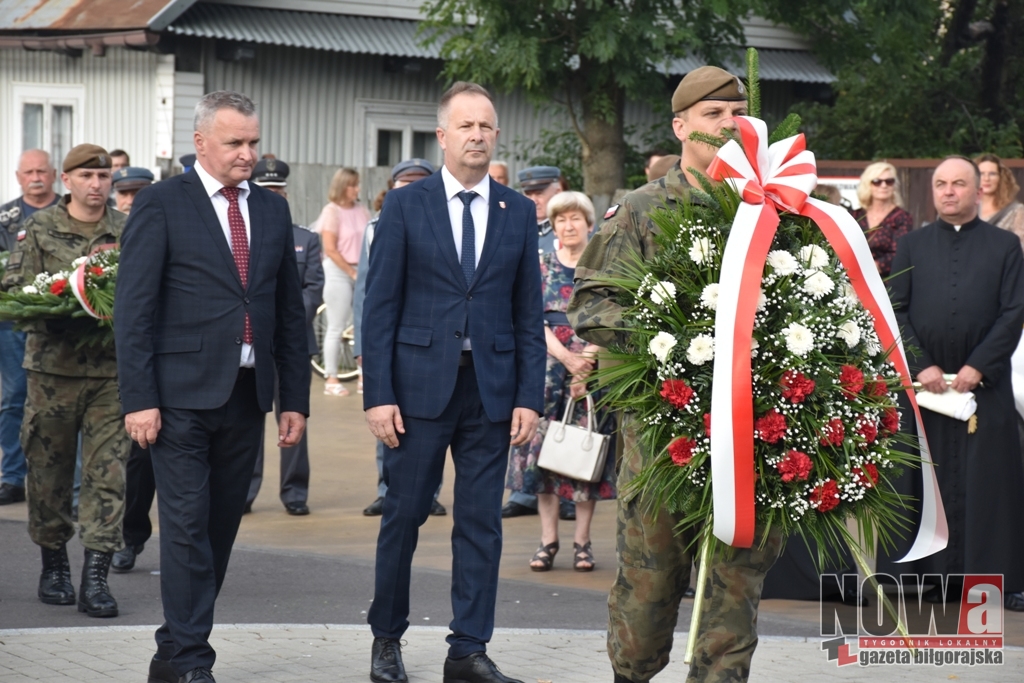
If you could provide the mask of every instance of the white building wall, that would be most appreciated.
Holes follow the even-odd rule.
[[[14,84],[80,84],[84,91],[84,111],[76,114],[82,116],[82,140],[73,140],[73,145],[87,142],[101,145],[108,149],[120,148],[128,151],[134,165],[151,167],[156,165],[155,144],[156,68],[160,55],[119,48],[109,48],[105,57],[97,57],[87,52],[82,57],[70,57],[48,52],[34,52],[12,49],[0,49],[0,200],[7,201],[21,194],[13,176],[21,150],[21,139],[16,139],[16,108],[13,96]],[[59,168],[60,160],[55,160],[55,165]]]

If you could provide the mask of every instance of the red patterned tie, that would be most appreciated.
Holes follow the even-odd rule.
[[[228,216],[231,238],[231,248],[244,290],[247,286],[249,260],[249,246],[245,223],[238,203],[239,187],[222,187],[220,193],[229,200]],[[246,312],[244,325],[243,340],[246,344],[253,344],[253,334],[249,314]]]

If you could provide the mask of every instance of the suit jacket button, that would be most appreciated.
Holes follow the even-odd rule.
[[[243,300],[246,305],[250,304],[250,302],[249,298],[244,298]]]
[[[457,338],[461,338],[462,337],[462,333],[460,331],[456,331],[454,336]]]
[[[238,337],[236,337],[235,340],[236,345],[241,345],[242,343],[242,339]]]
[[[467,295],[467,301],[471,301],[473,299],[472,295]]]

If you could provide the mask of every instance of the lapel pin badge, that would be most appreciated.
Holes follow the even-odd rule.
[[[506,203],[503,201],[499,201],[499,206],[501,209],[505,209],[506,207]]]

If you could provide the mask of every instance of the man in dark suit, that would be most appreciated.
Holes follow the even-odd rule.
[[[544,339],[534,203],[488,178],[488,168],[498,132],[496,113],[488,92],[476,84],[459,82],[445,93],[439,105],[437,136],[445,155],[442,171],[387,195],[370,254],[362,335],[374,343],[363,346],[364,406],[371,432],[387,446],[383,472],[387,487],[377,548],[375,597],[368,616],[374,636],[370,679],[380,683],[407,682],[399,642],[408,625],[410,572],[419,528],[426,520],[449,446],[455,463],[452,603],[454,615],[444,669],[444,683],[511,683],[484,653],[492,633],[501,547],[501,501],[509,444],[527,443],[535,434],[542,406],[546,351]]]
[[[308,412],[310,374],[301,289],[297,272],[290,214],[285,199],[248,182],[257,158],[259,123],[252,100],[238,93],[219,91],[204,96],[196,106],[194,141],[197,159],[193,170],[139,191],[123,236],[114,312],[119,385],[127,432],[143,449],[150,446],[158,493],[162,595],[165,622],[156,632],[157,652],[150,666],[150,682],[211,683],[215,653],[209,643],[215,599],[222,585],[262,436],[265,413],[272,409],[275,369],[280,381],[279,447],[295,446],[302,437]]]
[[[308,340],[308,354],[312,356],[319,352],[313,327],[313,323],[317,310],[323,302],[323,291],[325,279],[321,256],[320,237],[306,227],[295,224],[293,230],[295,253],[301,285],[306,323],[305,335]],[[289,515],[301,516],[309,514],[308,499],[310,473],[308,441],[308,433],[304,433],[299,445],[280,449],[280,499]],[[290,171],[288,164],[267,154],[256,165],[250,181],[287,199],[287,181]],[[261,442],[254,473],[247,497],[245,512],[249,513],[261,487],[263,478],[264,446]],[[275,413],[279,418],[280,398],[275,393]]]

